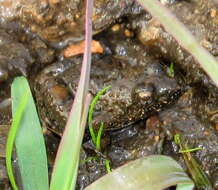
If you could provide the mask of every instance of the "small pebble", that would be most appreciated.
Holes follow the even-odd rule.
[[[111,29],[113,32],[118,32],[120,29],[120,25],[118,24],[116,24],[112,26]]]
[[[141,44],[147,45],[151,45],[156,42],[159,38],[160,36],[160,32],[159,28],[155,27],[152,26],[152,27],[145,28],[141,29],[141,30],[138,34],[138,39],[143,43]]]
[[[160,138],[160,136],[155,136],[154,138],[156,142],[158,142]]]
[[[53,6],[57,5],[60,1],[61,0],[49,0],[49,4],[52,6]]]
[[[133,32],[127,29],[124,30],[124,35],[127,37],[133,37]]]
[[[215,126],[216,131],[218,131],[218,123],[216,123]]]
[[[201,41],[201,45],[207,49],[209,50],[212,49],[212,45],[208,40],[204,39]]]
[[[208,136],[209,134],[208,130],[207,132],[206,130],[204,133],[205,136]]]
[[[160,125],[160,121],[158,117],[156,116],[151,116],[146,122],[146,127],[153,130],[159,126]],[[157,138],[156,136],[155,138]]]
[[[217,12],[216,11],[215,9],[211,9],[210,14],[210,15],[212,18],[216,17]]]

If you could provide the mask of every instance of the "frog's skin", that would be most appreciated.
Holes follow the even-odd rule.
[[[111,35],[109,32],[108,37],[110,40],[108,46],[114,55],[105,54],[100,56],[93,56],[91,70],[90,87],[89,91],[94,96],[104,87],[110,85],[112,86],[100,100],[97,104],[94,114],[94,123],[96,127],[102,120],[106,129],[117,129],[128,125],[162,110],[166,106],[171,104],[178,98],[181,93],[182,89],[174,78],[171,78],[166,74],[165,69],[157,60],[145,54],[146,50],[134,40],[128,40],[124,37],[118,34]],[[63,128],[66,122],[69,111],[73,101],[79,79],[82,57],[75,57],[75,58],[58,62],[48,67],[39,74],[36,80],[35,87],[36,99],[39,107],[39,111],[42,118],[52,130],[59,134],[63,132]]]
[[[158,63],[151,64],[146,67],[140,66],[127,67],[123,66],[118,59],[114,59],[113,57],[106,57],[98,61],[97,61],[92,64],[91,72],[90,93],[94,96],[101,89],[106,86],[110,85],[112,86],[100,100],[96,106],[96,112],[94,112],[94,121],[96,124],[103,120],[105,128],[119,128],[141,119],[145,118],[150,115],[161,110],[165,106],[174,102],[180,94],[181,90],[175,80],[170,78],[163,72],[160,64]],[[77,84],[79,77],[81,64],[77,64],[76,62],[71,63],[57,63],[46,69],[38,76],[35,91],[37,100],[40,110],[42,120],[47,121],[51,128],[58,133],[61,133],[66,122],[69,110],[72,104],[76,89]],[[118,69],[117,64],[121,64],[121,65]],[[61,70],[63,72],[57,72]]]

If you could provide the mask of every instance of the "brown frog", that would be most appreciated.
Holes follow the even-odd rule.
[[[90,87],[89,92],[94,96],[104,87],[109,85],[113,86],[103,96],[97,104],[94,114],[94,123],[97,127],[99,122],[103,121],[106,129],[117,129],[128,125],[137,121],[145,118],[161,110],[175,101],[181,93],[181,88],[175,79],[168,76],[165,71],[165,67],[157,60],[147,55],[145,49],[134,40],[123,38],[118,35],[109,36],[110,42],[106,43],[113,54],[107,55],[107,53],[101,56],[97,55],[93,56],[91,70]],[[63,128],[66,122],[70,108],[71,107],[79,79],[82,57],[76,57],[72,59],[60,61],[48,67],[38,75],[35,85],[35,92],[38,105],[42,120],[46,121],[48,127],[59,134],[63,133]]]

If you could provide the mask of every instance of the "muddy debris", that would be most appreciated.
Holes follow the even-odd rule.
[[[11,190],[10,186],[8,182],[8,180],[5,164],[5,160],[4,158],[0,158],[0,188],[3,190]]]
[[[19,0],[15,2],[11,0],[5,0],[0,3],[0,7],[1,23],[4,28],[10,28],[14,20],[18,21],[18,27],[24,28],[26,32],[30,32],[35,33],[41,38],[49,43],[54,47],[59,48],[66,46],[69,42],[73,43],[81,41],[84,37],[84,2],[79,0],[66,0],[62,1],[58,0]],[[98,33],[102,31],[108,27],[122,17],[126,15],[137,15],[144,11],[136,2],[129,0],[114,1],[106,0],[94,0],[93,27],[94,33]]]
[[[108,158],[110,159],[113,165],[113,167],[117,167],[122,165],[128,162],[129,161],[142,157],[155,154],[161,154],[162,152],[163,141],[165,137],[164,138],[165,135],[160,127],[159,119],[155,116],[153,116],[148,119],[147,124],[143,121],[119,131],[115,131],[110,133],[111,140],[111,144],[107,151]]]
[[[18,40],[7,33],[3,30],[0,30],[0,82],[2,82],[6,81],[10,78],[12,78],[17,75],[21,75],[27,76],[27,74],[30,70],[31,65],[33,64],[34,60],[29,51],[23,44],[18,42]]]
[[[137,38],[148,48],[151,53],[157,57],[164,59],[169,62],[174,62],[183,70],[185,79],[187,84],[191,85],[197,83],[202,83],[205,87],[210,89],[211,93],[217,97],[218,91],[213,82],[209,78],[193,57],[184,49],[183,49],[171,35],[165,31],[159,21],[153,18],[146,22],[146,16],[142,14],[134,20],[131,20],[131,27],[137,30]],[[175,14],[180,21],[185,24],[185,25],[191,32],[203,47],[207,49],[210,53],[216,57],[218,56],[218,50],[217,46],[218,42],[218,16],[217,14],[218,6],[214,0],[209,0],[205,2],[204,0],[194,0],[190,1],[181,1],[167,6],[171,12]]]
[[[200,114],[196,115],[196,104],[202,104],[202,101],[195,102],[196,95],[195,97],[195,89],[190,88],[178,101],[172,108],[163,111],[159,113],[159,118],[162,123],[163,130],[164,130],[170,140],[171,147],[170,149],[168,145],[164,150],[165,154],[169,154],[169,150],[176,152],[172,153],[171,151],[170,155],[177,153],[175,157],[176,159],[181,161],[181,154],[178,158],[178,149],[173,148],[173,136],[176,134],[180,134],[184,136],[188,143],[190,147],[196,148],[200,146],[201,150],[195,152],[194,155],[197,159],[203,169],[207,174],[213,182],[214,189],[218,189],[218,180],[217,176],[218,170],[217,164],[218,156],[218,140],[217,133],[212,124],[204,119]],[[204,115],[203,109],[201,113],[201,115]]]
[[[6,138],[8,133],[9,127],[8,125],[0,125],[0,189],[7,190],[9,190],[8,178],[6,170],[5,161],[5,152],[6,142]]]

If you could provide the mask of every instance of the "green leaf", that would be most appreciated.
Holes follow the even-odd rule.
[[[22,185],[24,190],[49,190],[47,159],[45,145],[41,127],[34,102],[27,80],[23,77],[17,77],[13,82],[11,87],[12,105],[12,109],[13,121],[10,131],[15,131],[16,137],[15,141],[16,153],[18,162],[18,166],[20,170]],[[13,123],[16,122],[17,116],[18,114],[20,122],[17,125],[17,133],[14,127]],[[8,137],[10,140],[10,132]]]
[[[189,190],[191,188],[189,187],[193,187],[189,184],[178,184],[176,190]]]
[[[12,125],[9,131],[9,132],[6,145],[6,163],[7,171],[12,187],[14,190],[18,190],[18,189],[13,172],[13,168],[11,160],[12,158],[13,148],[14,144],[18,129],[20,125],[24,110],[25,110],[27,103],[29,95],[29,93],[26,93],[22,98],[19,104],[15,114],[14,113]]]
[[[192,190],[194,186],[193,182],[191,180],[183,170],[182,168],[176,161],[169,157],[160,155],[153,155],[147,157],[141,158],[130,162],[122,166],[99,179],[84,189],[87,190],[112,190],[110,189],[117,190],[130,190],[134,189],[141,190],[161,190],[168,187],[173,186],[178,184],[179,185],[177,189],[181,190]]]

